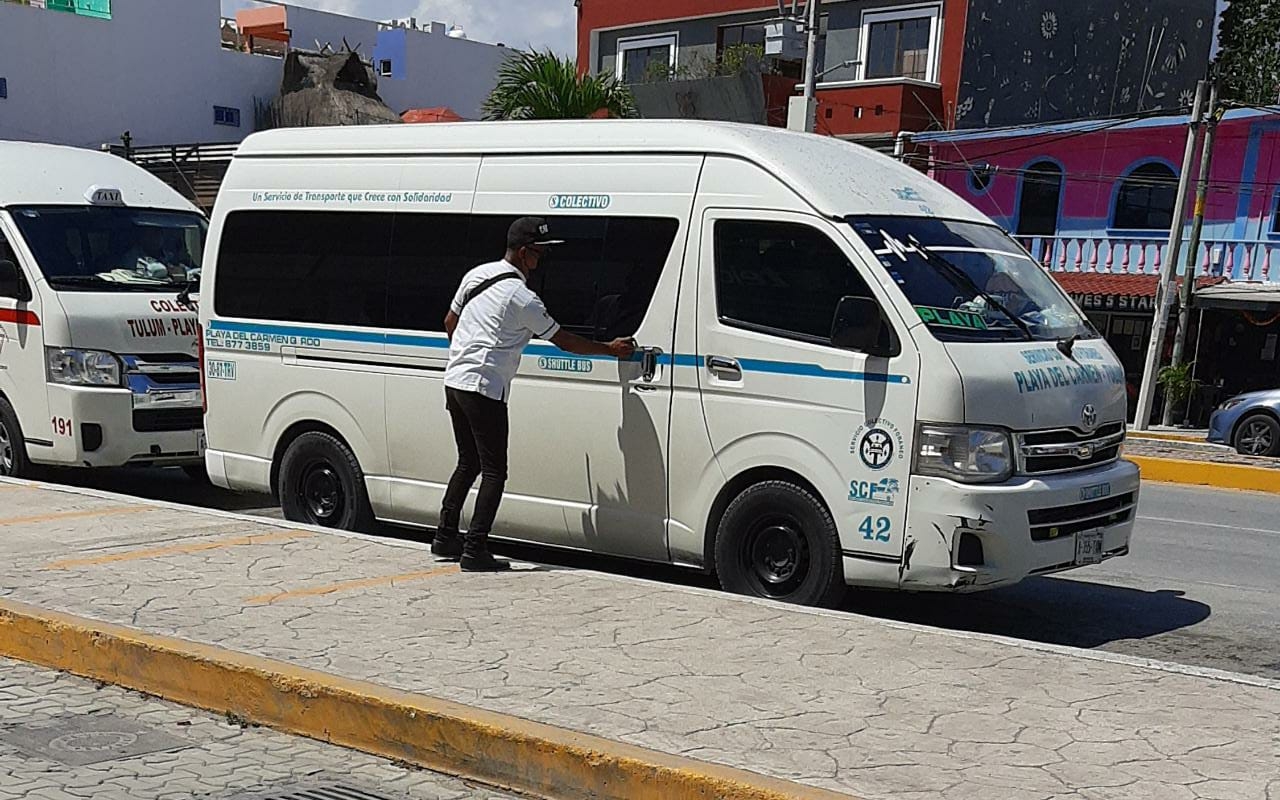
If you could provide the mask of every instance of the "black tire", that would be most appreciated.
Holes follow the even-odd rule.
[[[346,444],[328,433],[310,432],[301,435],[290,444],[281,461],[278,492],[284,514],[287,520],[352,531],[368,531],[374,521],[362,470],[354,454]]]
[[[15,412],[8,400],[0,396],[0,477],[27,478],[31,476],[32,466],[28,458],[23,434]]]
[[[846,593],[838,533],[832,516],[818,498],[804,488],[784,481],[768,481],[751,486],[734,499],[724,513],[717,531],[715,545],[715,562],[721,586],[727,591],[803,605],[831,608],[838,605]]]
[[[1240,454],[1254,456],[1280,456],[1280,423],[1268,414],[1260,413],[1245,418],[1238,423],[1233,438],[1233,445]]]
[[[211,484],[205,464],[197,464],[185,465],[181,467],[182,470],[191,481],[198,484]]]

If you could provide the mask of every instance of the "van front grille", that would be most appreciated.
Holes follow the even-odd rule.
[[[1071,429],[1050,430],[1015,434],[1015,439],[1020,473],[1028,475],[1040,475],[1088,469],[1111,463],[1119,459],[1126,434],[1124,423],[1113,423],[1102,427],[1090,434]]]

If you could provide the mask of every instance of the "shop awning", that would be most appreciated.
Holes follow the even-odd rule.
[[[1201,308],[1249,311],[1280,311],[1280,283],[1270,282],[1233,282],[1205,288],[1198,291],[1195,297],[1195,305]]]
[[[1069,295],[1086,311],[1140,312],[1152,312],[1159,284],[1159,276],[1155,274],[1103,273],[1094,272],[1052,272],[1052,276]],[[1197,295],[1223,282],[1222,277],[1199,277],[1197,281]],[[1179,278],[1176,282],[1179,287],[1183,281]]]

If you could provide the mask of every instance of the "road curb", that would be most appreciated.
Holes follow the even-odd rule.
[[[1171,433],[1129,430],[1127,433],[1127,439],[1151,440],[1158,441],[1203,444],[1209,444],[1204,437],[1200,436],[1176,433]]]
[[[1130,455],[1125,457],[1139,466],[1144,480],[1226,489],[1246,490],[1280,494],[1280,470],[1234,464]]]
[[[605,800],[647,797],[680,800],[850,800],[850,796],[729,767],[689,759],[444,700],[335,676],[273,660],[0,599],[0,655],[109,683],[321,741],[543,797]]]

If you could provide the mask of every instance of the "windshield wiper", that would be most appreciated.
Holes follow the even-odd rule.
[[[55,286],[59,284],[70,286],[83,286],[106,287],[128,291],[154,291],[164,287],[164,284],[155,284],[133,283],[108,280],[96,275],[73,275],[71,276],[53,276],[47,278],[48,283]]]
[[[939,255],[921,243],[914,234],[907,236],[908,243],[930,264],[936,268],[939,273],[950,280],[954,285],[982,299],[1011,321],[1025,337],[1027,341],[1035,341],[1036,339],[1029,326],[1005,307],[1001,302],[981,288],[968,274],[945,258]]]

